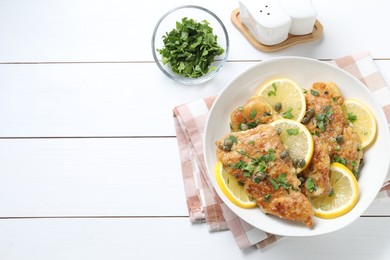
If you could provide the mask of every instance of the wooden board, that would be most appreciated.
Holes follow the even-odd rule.
[[[239,7],[232,12],[231,17],[232,22],[235,26],[243,35],[249,42],[253,47],[260,51],[265,52],[274,52],[294,45],[311,41],[318,39],[322,36],[323,32],[323,26],[317,19],[314,25],[313,31],[311,34],[303,35],[298,36],[289,34],[288,38],[284,41],[278,44],[274,45],[265,45],[257,41],[254,36],[250,33],[248,29],[241,21]]]

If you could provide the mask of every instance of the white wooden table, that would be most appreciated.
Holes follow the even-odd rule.
[[[370,51],[386,81],[390,82],[390,39],[388,35],[390,2],[385,0],[329,1],[313,0],[325,30],[323,39],[269,54],[259,52],[246,42],[230,21],[230,15],[239,2],[230,0],[220,1],[198,0],[196,4],[210,9],[222,19],[230,35],[231,50],[227,65],[215,79],[201,86],[191,87],[175,83],[160,72],[152,58],[151,39],[154,26],[160,16],[173,7],[194,2],[174,0],[167,1],[89,0],[0,0],[0,259],[246,259],[375,259],[390,259],[390,204],[375,202],[363,216],[347,228],[331,234],[307,238],[286,238],[263,251],[238,249],[230,232],[209,233],[205,225],[194,225],[190,223],[186,206],[172,115],[172,107],[217,93],[231,80],[246,69],[266,58],[288,55],[294,55],[326,60],[366,50]]]

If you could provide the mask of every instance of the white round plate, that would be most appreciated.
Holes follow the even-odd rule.
[[[349,74],[337,67],[327,63],[311,59],[299,57],[280,57],[263,61],[243,73],[230,82],[221,92],[210,111],[205,128],[204,139],[204,153],[207,172],[218,194],[226,205],[241,218],[250,224],[266,232],[286,236],[310,236],[328,233],[342,228],[353,222],[365,211],[376,196],[382,185],[389,170],[390,158],[390,140],[389,127],[383,111],[376,100],[366,86]],[[215,142],[230,132],[229,124],[230,114],[236,107],[243,105],[249,97],[256,94],[260,84],[273,78],[285,77],[292,79],[305,89],[309,88],[315,82],[333,82],[337,84],[345,98],[355,98],[366,104],[373,112],[377,120],[378,130],[376,143],[364,153],[364,165],[358,182],[360,194],[359,201],[352,211],[343,216],[328,220],[314,217],[314,228],[308,228],[303,224],[281,219],[277,217],[265,214],[258,208],[250,209],[244,209],[236,206],[225,197],[216,183],[214,170],[217,160]]]

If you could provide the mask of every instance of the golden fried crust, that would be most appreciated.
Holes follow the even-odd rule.
[[[326,117],[323,121],[325,130],[320,128],[318,119],[314,115],[306,126],[311,133],[315,133],[323,138],[334,138],[341,134],[346,124],[341,107],[341,105],[343,102],[343,98],[339,95],[340,91],[338,90],[337,86],[331,83],[327,84],[323,83],[315,83],[307,92],[306,97],[307,111],[313,109],[315,114],[316,115],[322,115]]]
[[[363,157],[363,151],[361,147],[361,141],[359,137],[353,130],[351,127],[348,126],[343,129],[343,143],[334,145],[331,150],[330,155],[332,161],[340,161],[355,174],[357,175],[359,170],[359,166]]]
[[[302,176],[306,179],[310,177],[313,179],[317,186],[317,189],[311,192],[306,189],[305,185],[302,186],[302,193],[309,197],[316,197],[325,194],[329,193],[331,188],[330,184],[329,173],[330,162],[329,149],[328,144],[323,139],[313,135],[314,146],[314,150],[312,159],[308,167],[302,172]]]
[[[317,82],[308,90],[306,95],[307,111],[313,109],[315,115],[305,124],[309,131],[313,134],[314,144],[314,152],[313,157],[308,167],[302,174],[305,178],[312,178],[315,182],[317,186],[316,190],[311,192],[303,188],[302,191],[307,197],[316,197],[330,192],[330,188],[329,171],[330,163],[335,161],[343,163],[353,172],[357,172],[359,167],[360,160],[362,159],[363,153],[361,149],[361,142],[357,134],[353,132],[351,127],[349,127],[343,115],[341,106],[344,102],[339,89],[334,83],[329,83]],[[340,136],[343,140],[340,142]]]
[[[293,220],[301,222],[305,224],[309,227],[313,226],[312,213],[312,207],[310,203],[307,199],[302,193],[298,192],[293,192],[287,196],[278,196],[274,199],[269,202],[269,204],[263,200],[262,202],[258,202],[265,206],[263,206],[263,210],[267,213],[276,215],[282,218],[287,219]]]
[[[272,107],[272,106],[265,102],[263,100],[260,96],[252,96],[244,105],[237,108],[231,113],[231,130],[235,132],[243,130],[241,128],[241,124],[246,124],[249,128],[253,128],[260,124],[267,124],[273,121],[279,117],[279,116]]]
[[[254,199],[264,212],[278,216],[282,218],[301,222],[305,224],[310,228],[313,224],[312,219],[313,213],[311,205],[307,198],[298,190],[301,183],[295,174],[295,170],[289,157],[282,159],[280,154],[286,149],[282,143],[277,133],[271,125],[260,125],[255,128],[245,131],[232,133],[225,136],[216,142],[217,150],[217,157],[222,163],[225,169],[239,181],[244,184],[246,192]],[[245,166],[254,165],[254,162],[261,162],[262,165],[266,165],[266,177],[260,180],[255,178],[259,176],[255,171],[248,175],[247,167],[239,167],[238,165]],[[223,143],[226,138],[232,138],[237,141],[232,146],[230,151],[223,151]]]
[[[344,101],[342,96],[341,93],[341,92],[336,84],[332,82],[317,82],[312,85],[311,89],[318,91],[319,97],[331,98],[334,101],[340,105],[342,105]]]

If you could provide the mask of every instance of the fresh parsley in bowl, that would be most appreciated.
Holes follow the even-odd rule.
[[[174,9],[165,14],[159,21],[154,30],[152,40],[152,49],[154,58],[159,68],[169,77],[182,83],[192,85],[204,83],[214,77],[218,71],[222,68],[227,59],[229,48],[229,41],[227,32],[221,20],[212,12],[202,7],[189,5],[185,5]]]

